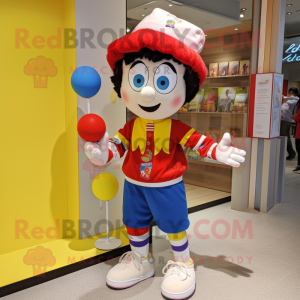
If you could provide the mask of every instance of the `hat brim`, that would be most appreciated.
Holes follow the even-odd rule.
[[[184,64],[190,66],[197,74],[200,81],[199,86],[201,86],[205,79],[207,72],[206,67],[200,55],[194,50],[185,45],[183,42],[162,32],[149,29],[141,29],[117,39],[108,46],[107,53],[107,60],[112,70],[114,69],[116,62],[123,58],[126,53],[138,52],[143,48],[147,48],[153,51],[158,51],[162,53],[169,54]]]

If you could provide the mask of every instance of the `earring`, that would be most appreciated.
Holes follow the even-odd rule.
[[[116,94],[115,90],[113,90],[110,95],[110,99],[111,103],[115,104],[114,103],[116,102],[117,96],[117,92]]]

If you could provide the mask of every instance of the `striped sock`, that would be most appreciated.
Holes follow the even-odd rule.
[[[179,261],[185,263],[189,263],[190,261],[190,256],[188,242],[186,235],[186,231],[184,231],[179,233],[173,234],[168,234],[169,239],[173,250],[174,256],[174,261]]]
[[[148,259],[149,255],[149,227],[137,229],[134,229],[126,226],[127,231],[132,251],[133,251],[138,254],[141,258],[145,258]]]

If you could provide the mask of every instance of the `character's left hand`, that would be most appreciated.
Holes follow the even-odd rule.
[[[225,164],[229,165],[233,167],[239,167],[241,163],[245,161],[244,155],[245,156],[246,155],[246,151],[231,146],[231,138],[229,133],[225,133],[222,138],[216,149],[216,159],[221,162]]]

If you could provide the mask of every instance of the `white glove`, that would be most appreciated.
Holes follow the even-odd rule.
[[[107,132],[105,134],[100,141],[95,143],[91,142],[86,142],[84,145],[85,154],[94,165],[96,165],[101,166],[106,164],[108,160],[109,154],[108,150],[109,152],[108,146],[109,136]]]
[[[233,167],[239,167],[241,162],[242,164],[245,160],[244,156],[246,155],[246,151],[231,146],[231,138],[229,133],[225,133],[222,138],[216,149],[216,159],[221,162],[225,164],[229,165]]]

